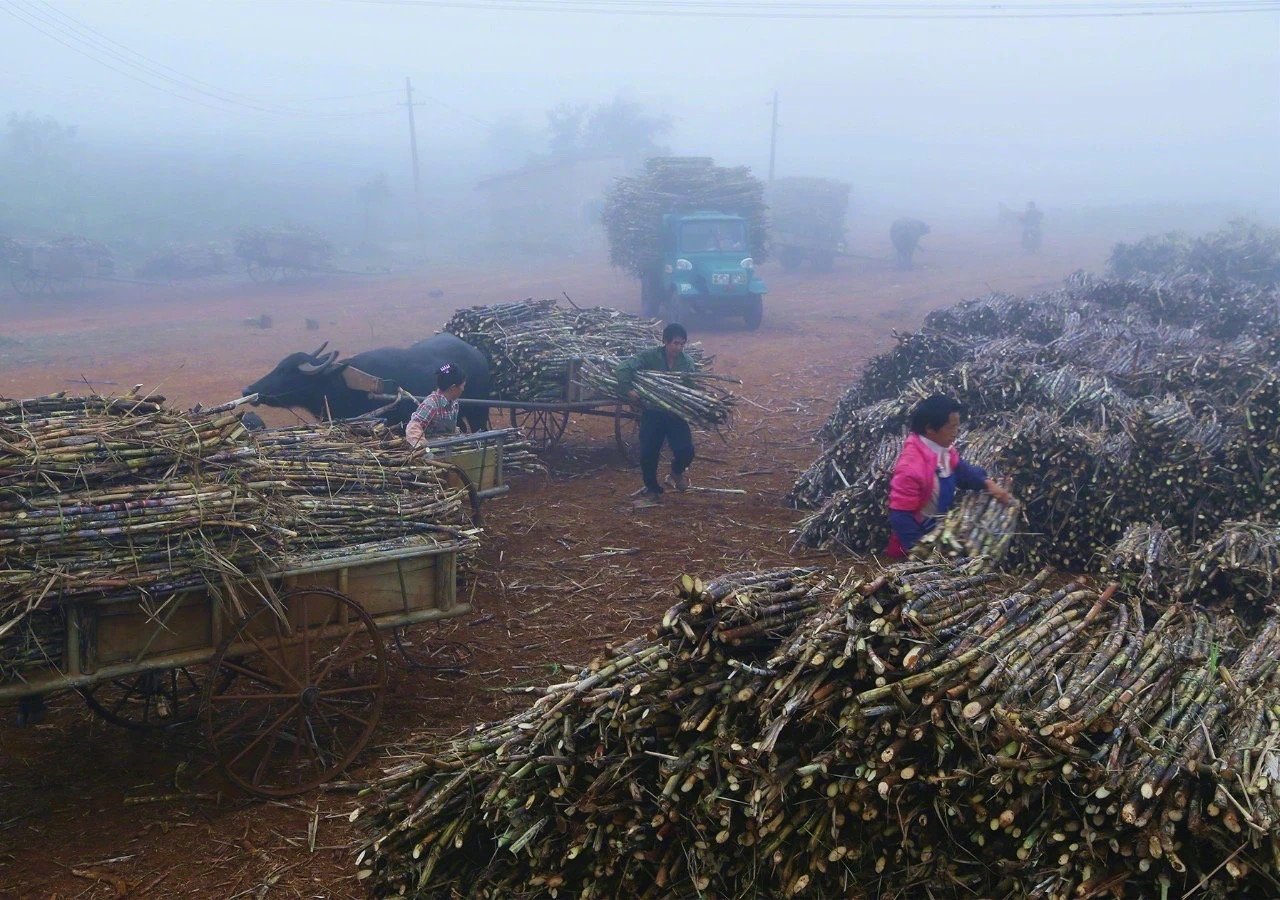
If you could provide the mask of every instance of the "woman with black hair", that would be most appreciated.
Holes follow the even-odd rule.
[[[895,464],[889,490],[889,522],[893,534],[884,554],[891,558],[903,558],[952,506],[957,489],[985,490],[1004,505],[1012,501],[1010,493],[989,477],[984,469],[961,459],[953,445],[959,433],[962,405],[950,397],[935,394],[921,401],[913,410],[910,421],[911,431]]]
[[[460,366],[446,362],[437,371],[437,389],[426,398],[411,416],[406,428],[406,439],[414,447],[422,446],[431,438],[453,435],[458,431],[457,422],[459,407],[458,401],[466,387],[466,375]]]

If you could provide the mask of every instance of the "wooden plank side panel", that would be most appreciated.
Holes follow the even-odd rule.
[[[103,603],[84,611],[94,619],[87,629],[92,637],[88,644],[83,664],[86,671],[117,663],[144,660],[151,657],[211,647],[214,638],[210,610],[209,594],[205,591],[188,591],[173,597],[148,611],[135,602]]]

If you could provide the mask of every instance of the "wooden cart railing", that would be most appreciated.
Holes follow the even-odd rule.
[[[461,405],[483,406],[508,411],[512,427],[519,429],[540,453],[559,446],[572,415],[600,416],[613,419],[616,446],[626,459],[634,464],[638,462],[638,416],[628,405],[614,398],[597,394],[586,388],[579,379],[578,372],[581,362],[575,362],[568,370],[563,387],[563,399],[548,401],[459,399]]]
[[[207,740],[231,779],[251,792],[281,797],[307,790],[341,773],[367,743],[380,716],[387,680],[386,650],[380,631],[467,614],[472,608],[456,599],[457,556],[471,544],[467,538],[440,541],[416,538],[352,548],[347,552],[287,561],[280,569],[205,589],[183,590],[148,605],[136,597],[68,602],[61,645],[48,647],[49,667],[23,673],[23,680],[0,683],[0,700],[32,697],[69,689],[78,690],[97,713],[118,724],[142,730],[172,727],[201,719]]]

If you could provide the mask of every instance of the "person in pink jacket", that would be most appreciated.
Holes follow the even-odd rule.
[[[983,469],[962,459],[953,445],[959,434],[962,405],[950,397],[935,395],[922,400],[914,409],[910,421],[911,431],[895,464],[889,490],[889,520],[892,536],[885,551],[886,557],[902,559],[952,506],[957,490],[985,490],[1002,503],[1008,504],[1012,498],[1009,492],[992,480]]]

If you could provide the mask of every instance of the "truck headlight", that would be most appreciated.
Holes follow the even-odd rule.
[[[686,271],[690,271],[693,269],[693,265],[689,260],[682,258],[676,260],[675,266],[677,270]]]
[[[749,257],[744,259],[740,262],[740,266],[744,269],[749,270],[753,270],[755,265],[752,258]]]

